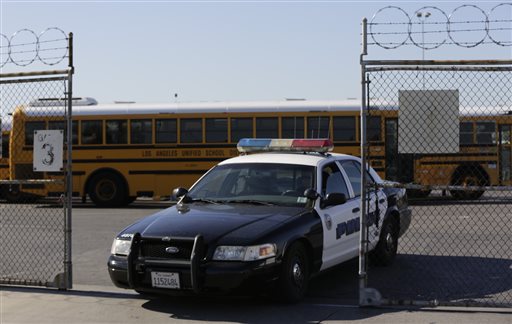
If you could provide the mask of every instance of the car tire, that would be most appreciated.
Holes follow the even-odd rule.
[[[309,282],[310,268],[308,255],[302,243],[296,242],[287,251],[283,259],[278,288],[281,301],[288,303],[295,303],[301,300],[307,291]]]
[[[371,260],[373,264],[381,266],[387,266],[392,264],[396,256],[397,252],[398,245],[399,227],[398,222],[395,218],[391,217],[383,222],[382,228],[379,240],[374,250],[370,254]]]

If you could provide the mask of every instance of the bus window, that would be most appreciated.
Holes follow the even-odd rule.
[[[284,117],[281,119],[282,129],[282,138],[304,138],[304,118],[302,117]]]
[[[177,143],[177,123],[176,119],[156,119],[156,143]]]
[[[38,130],[42,130],[46,129],[45,122],[43,121],[39,121],[37,122],[26,122],[25,129],[25,145],[33,145],[34,131]]]
[[[190,118],[186,119],[180,119],[180,143],[199,143],[203,141],[202,134],[202,119],[198,118]]]
[[[207,118],[205,121],[205,126],[206,130],[205,134],[207,143],[227,143],[228,139],[227,118]]]
[[[367,118],[367,140],[370,141],[381,141],[381,117],[379,116],[371,116]]]
[[[324,117],[318,116],[316,117],[308,117],[307,122],[308,123],[307,128],[307,132],[306,137],[309,138],[329,138],[329,117]]]
[[[356,122],[355,117],[351,116],[346,117],[333,117],[333,141],[356,141]]]
[[[495,122],[477,122],[476,125],[476,138],[477,144],[496,144],[496,126]]]
[[[48,125],[48,129],[51,130],[64,130],[64,140],[66,143],[67,135],[67,122],[65,121],[49,121]],[[77,143],[78,145],[78,122],[76,121],[72,121],[72,144],[76,145]]]
[[[261,118],[256,118],[256,137],[259,138],[278,138],[279,134],[278,133],[278,118],[270,117],[263,117]]]
[[[471,122],[461,122],[459,128],[460,132],[460,136],[459,142],[460,140],[460,145],[464,145],[473,144],[473,123]]]
[[[103,142],[102,121],[98,120],[92,120],[88,121],[81,121],[81,144],[102,144]]]
[[[230,118],[231,130],[231,143],[237,143],[240,139],[245,138],[253,138],[253,123],[252,118]]]
[[[152,144],[152,120],[148,119],[142,120],[130,120],[130,140],[132,144]]]
[[[127,144],[127,120],[106,120],[106,139],[107,144]]]
[[[510,125],[503,125],[501,126],[500,135],[500,144],[511,144],[511,134],[512,134]]]

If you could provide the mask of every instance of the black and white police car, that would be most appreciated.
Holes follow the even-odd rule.
[[[341,154],[329,153],[333,146],[329,140],[317,139],[287,140],[261,139],[242,139],[238,145],[241,156],[226,160],[211,169],[189,189],[176,188],[172,194],[181,199],[176,205],[140,220],[120,232],[114,240],[108,264],[109,275],[117,287],[130,288],[142,293],[216,293],[238,289],[245,291],[262,288],[274,288],[285,301],[298,301],[304,296],[311,275],[358,256],[359,248],[361,168],[360,158]],[[368,219],[369,247],[377,263],[390,264],[396,256],[398,238],[410,224],[411,212],[403,189],[390,189],[387,195],[382,189],[375,189],[368,195]],[[379,182],[384,180],[371,168],[367,175],[368,181]]]

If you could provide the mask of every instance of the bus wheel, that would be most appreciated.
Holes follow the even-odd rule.
[[[18,185],[12,185],[10,186],[6,186],[4,193],[4,195],[6,199],[9,203],[18,203],[22,201],[23,199],[23,195],[21,191],[20,190]]]
[[[91,199],[97,206],[106,207],[116,207],[124,205],[127,203],[128,199],[125,188],[124,188],[122,179],[120,176],[113,173],[99,173],[92,178],[89,187],[88,193]]]
[[[485,185],[485,181],[479,177],[468,172],[464,172],[456,176],[452,184],[456,186],[481,186]],[[456,199],[467,199],[472,200],[480,198],[484,194],[484,190],[471,191],[457,190],[450,190],[450,194]]]

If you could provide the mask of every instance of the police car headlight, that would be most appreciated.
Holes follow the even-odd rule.
[[[116,238],[113,242],[111,249],[111,254],[118,255],[126,256],[128,255],[130,251],[131,242],[132,241],[123,239]]]
[[[269,258],[276,255],[276,248],[275,244],[261,244],[263,245],[249,246],[218,246],[215,251],[213,256],[213,260],[222,261],[251,261]]]

